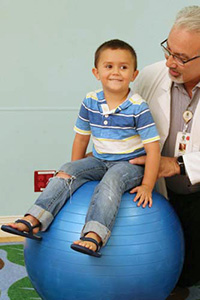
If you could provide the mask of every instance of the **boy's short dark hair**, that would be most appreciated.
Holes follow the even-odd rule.
[[[126,50],[130,52],[134,60],[135,64],[135,70],[137,70],[137,56],[135,51],[132,46],[131,46],[127,43],[121,40],[117,39],[113,39],[105,42],[98,47],[95,53],[94,65],[96,69],[101,53],[105,50],[108,49],[114,49],[112,50],[121,49]]]

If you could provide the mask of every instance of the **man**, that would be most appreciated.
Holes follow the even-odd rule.
[[[195,285],[200,279],[200,6],[191,6],[183,9],[179,12],[167,39],[161,43],[166,60],[146,67],[140,73],[135,82],[134,91],[147,100],[157,126],[161,139],[162,156],[160,166],[159,177],[165,177],[165,181],[167,194],[170,201],[174,207],[181,221],[184,232],[186,249],[184,267],[178,283],[178,285],[183,287]],[[140,157],[131,161],[131,163],[138,164],[144,164],[145,157]],[[160,181],[160,191],[166,195],[162,186]]]

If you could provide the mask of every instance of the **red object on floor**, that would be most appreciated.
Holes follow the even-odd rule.
[[[36,170],[38,171],[34,171],[34,192],[42,192],[46,186],[50,178],[54,176],[56,171],[54,170]]]

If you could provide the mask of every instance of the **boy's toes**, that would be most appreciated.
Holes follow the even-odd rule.
[[[84,243],[81,245],[93,251],[96,251],[96,245],[93,243],[89,243],[91,242],[87,243]]]
[[[21,223],[8,223],[10,224],[6,224],[6,225],[11,227],[20,231],[26,231],[27,230],[28,232],[28,227],[25,225]]]
[[[76,241],[73,242],[73,243],[89,249],[93,251],[96,251],[97,247],[94,243],[90,242],[87,242],[80,240]]]
[[[19,231],[24,232],[28,232],[32,230],[34,231],[31,231],[35,234],[36,233],[39,231],[39,227],[33,228],[35,227],[28,218],[23,218],[18,220],[17,220],[13,223],[6,224],[6,226],[8,226]]]
[[[92,256],[97,257],[101,257],[101,253],[99,251],[101,247],[102,243],[103,242],[96,242],[98,241],[94,238],[88,237],[81,237],[80,240],[76,241],[75,240],[73,244],[71,244],[71,248],[76,251]]]

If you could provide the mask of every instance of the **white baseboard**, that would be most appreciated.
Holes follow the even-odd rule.
[[[6,224],[11,222],[11,223],[16,221],[16,220],[21,218],[23,216],[0,216],[0,226],[1,228],[1,225]],[[0,238],[4,237],[8,237],[13,236],[15,235],[12,235],[3,231],[0,229]]]

